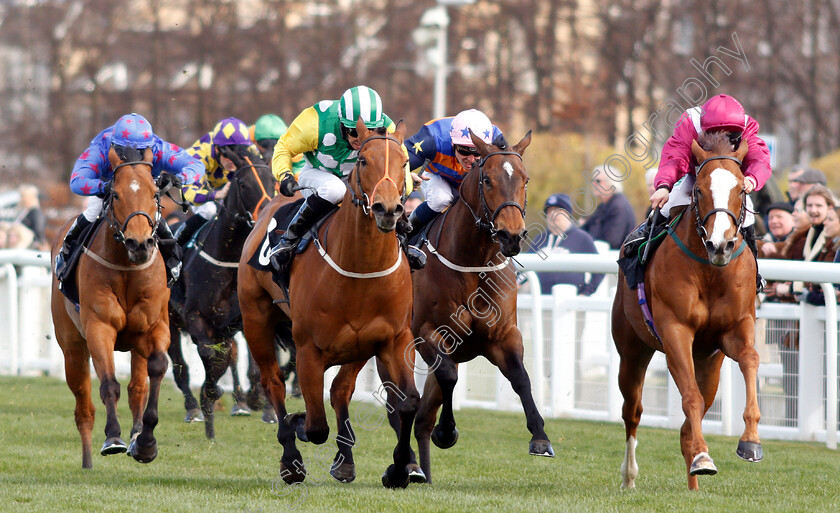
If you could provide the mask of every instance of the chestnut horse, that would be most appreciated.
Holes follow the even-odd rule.
[[[725,355],[738,362],[746,384],[745,429],[735,452],[746,461],[761,461],[763,454],[757,430],[760,414],[757,400],[756,379],[759,357],[754,347],[756,263],[740,232],[746,211],[744,181],[741,165],[748,148],[746,139],[735,152],[724,134],[713,134],[692,145],[693,156],[700,162],[691,204],[648,264],[643,285],[653,320],[653,328],[648,329],[636,291],[630,290],[621,273],[612,311],[612,334],[620,357],[619,386],[624,399],[622,414],[626,431],[625,459],[621,467],[622,488],[633,488],[638,471],[635,455],[637,429],[642,412],[641,397],[647,367],[656,350],[664,352],[669,371],[682,396],[682,407],[686,417],[680,433],[681,450],[686,462],[689,489],[698,490],[698,475],[714,475],[717,471],[702,433],[701,421],[713,403],[718,386],[721,366]]]
[[[76,399],[75,421],[82,440],[82,467],[92,468],[91,441],[95,409],[91,399],[90,358],[100,381],[100,397],[106,407],[105,441],[99,453],[106,455],[128,451],[138,462],[147,463],[156,458],[157,446],[153,431],[158,422],[158,402],[160,386],[168,364],[166,353],[169,344],[168,291],[164,262],[158,251],[155,227],[160,215],[160,194],[151,174],[153,154],[151,149],[141,150],[128,161],[123,161],[112,148],[108,156],[114,173],[111,192],[105,199],[104,220],[93,235],[75,271],[79,294],[79,311],[62,293],[54,276],[52,286],[51,309],[57,340],[64,353],[66,380]],[[133,421],[130,446],[126,449],[115,409],[120,396],[120,385],[115,377],[114,350],[131,352],[131,378],[128,389]],[[70,225],[69,221],[60,231],[52,246],[53,262]]]
[[[521,400],[532,437],[528,452],[533,455],[554,456],[550,441],[544,430],[544,423],[531,393],[531,384],[523,362],[523,341],[516,320],[517,291],[515,272],[509,257],[517,255],[526,233],[525,210],[528,177],[521,156],[531,141],[530,131],[521,141],[510,149],[489,145],[471,133],[472,140],[480,152],[480,160],[466,175],[460,186],[459,199],[443,214],[429,224],[429,238],[423,250],[428,254],[427,266],[413,274],[414,310],[412,329],[417,338],[414,345],[433,372],[427,378],[417,417],[415,430],[421,461],[421,468],[427,480],[431,482],[429,438],[440,448],[449,448],[456,443],[458,436],[452,409],[453,390],[457,380],[457,364],[482,356],[499,368]],[[438,409],[442,406],[439,423],[433,428]]]
[[[365,361],[377,355],[396,382],[385,384],[399,390],[402,399],[397,406],[401,424],[393,462],[381,479],[386,487],[406,487],[409,481],[410,435],[419,399],[414,383],[411,321],[412,301],[410,272],[394,232],[397,220],[403,214],[404,169],[407,159],[402,146],[406,127],[401,121],[392,135],[369,131],[360,120],[356,126],[362,143],[357,163],[348,178],[348,189],[339,209],[320,229],[316,240],[291,262],[288,305],[282,291],[269,272],[257,270],[247,263],[257,250],[264,265],[268,263],[268,242],[260,249],[262,238],[275,224],[272,217],[276,209],[292,200],[276,197],[261,216],[245,244],[239,269],[238,289],[245,336],[252,354],[259,366],[262,385],[279,418],[277,438],[282,445],[281,475],[288,484],[304,481],[306,474],[301,455],[295,445],[295,434],[317,444],[326,443],[329,431],[323,404],[324,371],[330,366],[343,365],[331,388],[331,401],[338,419],[339,432],[336,441],[341,445],[352,445],[354,438],[348,419],[348,406],[355,384],[355,378]],[[306,406],[306,414],[286,415],[284,378],[275,356],[275,328],[278,323],[291,321],[301,388]],[[330,473],[339,481],[350,482],[356,476],[353,461],[339,450]]]

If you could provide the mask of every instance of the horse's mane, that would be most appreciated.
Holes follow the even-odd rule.
[[[734,152],[735,150],[726,132],[712,132],[714,133],[702,134],[698,139],[698,144],[706,151],[718,155],[728,154]]]

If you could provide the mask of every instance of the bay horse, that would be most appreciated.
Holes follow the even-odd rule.
[[[465,176],[460,186],[458,200],[443,214],[431,222],[427,231],[429,237],[423,249],[427,256],[427,265],[413,274],[414,307],[412,329],[417,338],[413,344],[433,372],[427,378],[416,420],[415,433],[421,460],[420,465],[427,481],[431,482],[430,439],[440,448],[451,448],[459,439],[452,408],[452,394],[457,381],[457,364],[482,356],[499,368],[521,400],[532,437],[529,446],[529,454],[554,457],[553,450],[531,392],[531,384],[523,362],[524,347],[516,319],[517,290],[515,272],[509,258],[518,254],[526,234],[525,215],[528,176],[521,156],[532,140],[530,131],[522,140],[510,149],[485,143],[472,133],[471,138],[480,153],[480,160]],[[439,423],[434,426],[438,410],[442,406]]]
[[[228,194],[221,204],[217,215],[204,226],[195,238],[195,243],[185,248],[181,278],[173,284],[170,300],[170,354],[176,384],[185,396],[186,422],[204,419],[206,438],[215,439],[214,418],[215,401],[222,395],[217,383],[229,366],[234,377],[234,411],[244,411],[244,399],[232,351],[234,343],[233,337],[241,328],[241,318],[237,293],[237,271],[243,245],[261,209],[267,206],[273,195],[275,181],[268,167],[260,157],[254,156],[253,161],[247,156],[230,178],[231,187]],[[189,387],[189,370],[182,353],[181,331],[187,331],[198,349],[205,371],[205,379],[200,393],[201,411]],[[268,410],[266,419],[270,421],[274,410]]]
[[[362,144],[357,163],[348,177],[348,189],[337,212],[318,230],[316,239],[291,262],[288,301],[269,271],[259,271],[247,263],[258,250],[262,264],[268,265],[268,241],[260,248],[264,234],[276,224],[272,217],[276,209],[292,200],[278,196],[261,215],[244,248],[240,262],[238,288],[245,338],[261,372],[261,383],[279,418],[277,437],[283,448],[281,475],[288,484],[304,481],[306,474],[301,455],[295,445],[296,431],[300,438],[320,445],[327,441],[329,430],[323,404],[324,371],[332,365],[342,366],[331,387],[331,403],[336,412],[339,429],[337,443],[351,446],[355,440],[348,418],[348,406],[359,370],[367,360],[376,355],[396,382],[385,384],[399,392],[401,400],[396,407],[401,423],[392,461],[381,480],[386,487],[407,487],[410,478],[406,467],[411,460],[410,435],[420,397],[414,385],[411,322],[412,300],[410,272],[394,230],[404,210],[401,200],[405,190],[403,176],[407,159],[402,146],[406,129],[404,122],[399,122],[393,134],[368,130],[360,119],[356,126]],[[291,321],[301,389],[306,406],[306,413],[286,416],[284,376],[275,357],[274,335],[277,324]],[[349,482],[355,478],[354,462],[339,450],[330,472],[338,481]]]
[[[160,386],[168,365],[166,351],[169,344],[168,289],[164,262],[158,250],[155,227],[160,217],[160,195],[152,174],[152,149],[138,150],[127,149],[125,160],[111,147],[109,158],[114,173],[111,191],[106,197],[103,213],[104,219],[93,235],[73,274],[78,283],[79,309],[61,293],[55,275],[52,282],[51,309],[57,340],[64,354],[66,382],[76,398],[75,421],[82,440],[82,467],[92,468],[91,443],[95,409],[91,399],[90,359],[100,381],[100,397],[106,408],[105,442],[99,452],[104,455],[128,452],[137,462],[148,463],[155,459],[158,450],[153,431],[158,422],[158,405]],[[129,403],[133,419],[130,447],[122,440],[116,409],[120,394],[120,385],[116,379],[113,355],[114,350],[131,352],[131,379],[128,386]],[[51,245],[53,262],[71,223],[67,222]]]
[[[621,467],[622,488],[634,488],[638,470],[635,453],[637,429],[642,412],[641,396],[647,367],[655,351],[664,351],[669,371],[682,396],[682,407],[686,417],[680,432],[681,449],[686,465],[689,489],[698,490],[698,475],[714,475],[717,471],[703,436],[701,422],[714,400],[718,386],[721,366],[725,355],[738,362],[746,384],[745,429],[738,443],[736,454],[747,461],[761,461],[763,454],[757,428],[760,415],[757,399],[756,380],[759,357],[754,347],[756,264],[750,250],[745,249],[741,229],[746,211],[744,180],[741,164],[749,146],[745,139],[735,151],[725,134],[711,134],[692,144],[692,153],[699,164],[691,204],[647,264],[643,285],[654,328],[649,328],[641,308],[638,292],[629,289],[621,272],[612,310],[612,334],[620,358],[619,385],[624,401],[622,412],[626,433],[625,459]]]

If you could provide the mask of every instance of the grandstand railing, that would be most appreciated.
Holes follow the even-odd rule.
[[[610,334],[610,313],[617,277],[616,254],[597,255],[520,255],[517,260],[528,279],[530,292],[518,292],[519,325],[526,345],[525,359],[536,401],[545,417],[587,419],[620,422],[622,399],[617,385],[618,359]],[[794,280],[820,283],[825,293],[826,305],[764,303],[757,309],[756,346],[761,358],[758,376],[759,401],[762,413],[759,431],[763,438],[825,442],[827,446],[836,450],[838,431],[838,324],[833,283],[840,283],[840,264],[760,260],[762,276],[772,280]],[[49,307],[50,279],[48,253],[25,250],[0,250],[0,357],[0,373],[18,375],[51,375],[63,378],[63,357],[54,337]],[[455,408],[472,407],[521,412],[521,404],[506,379],[488,361],[478,359],[459,366],[459,384],[455,390]],[[678,429],[684,420],[679,392],[668,374],[663,354],[657,353],[649,366],[643,397],[642,425]],[[724,362],[717,399],[704,420],[705,432],[739,436],[743,429],[744,383],[736,363],[727,358]],[[591,297],[576,296],[573,286],[555,285],[552,295],[540,295],[538,271],[560,271],[608,273],[599,290]],[[380,383],[371,361],[361,372],[355,398],[361,400],[377,400]],[[200,360],[186,337],[183,342],[193,386],[200,386],[204,378]],[[128,375],[131,363],[128,353],[116,353],[115,362],[118,374]],[[426,372],[421,361],[417,370],[417,383],[422,387]],[[337,369],[331,368],[325,381],[325,394]],[[239,358],[240,375],[245,379],[246,358]],[[237,335],[241,355],[247,349],[241,335]],[[223,388],[231,389],[228,376],[222,382]]]

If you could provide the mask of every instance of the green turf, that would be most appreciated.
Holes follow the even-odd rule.
[[[431,449],[435,484],[410,486],[407,490],[385,490],[379,479],[389,462],[396,439],[386,423],[375,429],[356,429],[356,482],[340,485],[315,463],[317,446],[299,443],[311,475],[298,489],[283,485],[273,488],[281,450],[275,439],[275,427],[261,423],[257,416],[232,418],[226,413],[217,414],[217,442],[206,441],[202,424],[183,424],[183,401],[171,381],[165,381],[158,429],[159,457],[145,466],[123,455],[101,456],[97,452],[104,439],[104,410],[94,389],[97,416],[94,437],[94,469],[81,470],[81,446],[73,420],[73,396],[63,382],[54,379],[0,377],[3,395],[0,401],[0,511],[79,511],[208,512],[351,511],[356,512],[551,511],[631,512],[636,511],[833,511],[840,511],[840,454],[819,444],[764,441],[765,460],[757,465],[744,462],[735,457],[736,438],[707,436],[719,474],[700,478],[700,493],[688,493],[677,431],[641,428],[637,453],[640,470],[636,491],[621,492],[619,471],[624,449],[623,427],[618,424],[549,419],[546,426],[558,457],[552,459],[527,456],[528,435],[522,415],[475,410],[456,411],[461,440],[450,450]],[[126,439],[130,428],[125,379],[119,412]],[[290,412],[303,408],[300,400],[290,402]],[[326,449],[325,461],[332,460],[332,450]],[[329,443],[335,444],[333,428]]]

